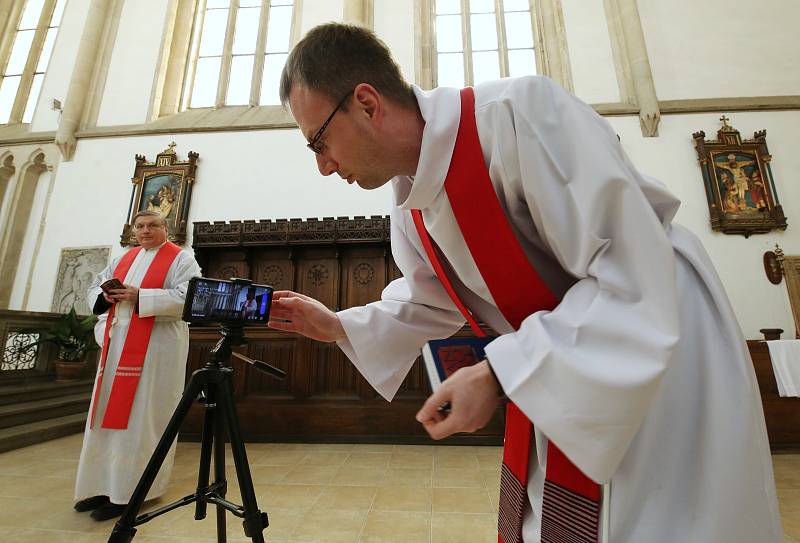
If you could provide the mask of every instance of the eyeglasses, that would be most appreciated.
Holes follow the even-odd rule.
[[[153,230],[162,228],[166,225],[161,224],[149,223],[138,223],[133,226],[134,230],[141,231],[148,229],[149,230]]]
[[[354,91],[349,91],[337,105],[308,144],[306,146],[316,154],[322,154],[323,150],[322,146],[319,145],[319,141],[324,133],[329,123],[330,123],[334,116],[353,92]]]

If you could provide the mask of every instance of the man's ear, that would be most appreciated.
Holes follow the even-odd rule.
[[[383,111],[383,97],[373,86],[367,83],[361,83],[355,87],[353,93],[358,107],[372,120],[379,118]]]

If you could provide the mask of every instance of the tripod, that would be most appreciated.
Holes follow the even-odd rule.
[[[203,520],[206,516],[207,504],[215,504],[217,511],[217,543],[226,543],[226,510],[243,520],[245,535],[255,543],[264,543],[263,531],[268,525],[267,513],[259,511],[234,402],[233,389],[233,368],[222,365],[232,355],[277,378],[284,378],[285,374],[282,370],[232,351],[232,347],[245,344],[242,326],[223,326],[220,330],[221,338],[210,352],[212,356],[205,366],[193,373],[171,418],[132,495],[131,499],[108,539],[108,543],[130,543],[137,531],[135,527],[182,506],[196,503],[195,520]],[[137,516],[192,403],[199,396],[205,408],[197,489],[194,493],[153,511]],[[225,473],[225,434],[226,424],[230,439],[230,443],[243,504],[239,506],[225,499],[227,484]],[[214,482],[209,485],[212,444],[214,460]]]

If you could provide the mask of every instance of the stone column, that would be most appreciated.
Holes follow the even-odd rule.
[[[542,34],[539,42],[542,46],[543,54],[539,57],[545,62],[540,73],[544,73],[570,92],[574,92],[568,48],[561,4],[561,0],[542,0],[536,3],[537,11],[536,15],[539,22],[538,29]]]
[[[75,135],[79,127],[89,91],[93,68],[101,56],[101,40],[108,7],[112,3],[105,0],[92,0],[88,11],[84,28],[80,41],[76,59],[55,141],[65,161],[71,161],[74,153],[77,142]]]
[[[373,0],[344,0],[343,13],[343,23],[358,25],[371,29],[374,27],[374,15]]]
[[[618,17],[617,31],[622,33],[612,40],[612,44],[623,45],[626,53],[620,57],[626,58],[628,65],[624,71],[629,74],[639,112],[640,121],[643,137],[654,137],[658,135],[658,126],[660,119],[660,111],[642,28],[636,0],[612,0],[610,4],[611,10],[616,9]],[[614,17],[613,12],[608,18]]]

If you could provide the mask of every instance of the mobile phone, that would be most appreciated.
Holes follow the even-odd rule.
[[[218,323],[225,324],[266,323],[269,319],[269,312],[272,300],[273,288],[267,285],[254,284],[246,279],[225,280],[196,277],[191,279],[188,286],[183,315],[183,320],[192,323]]]
[[[119,279],[115,278],[111,278],[100,285],[100,287],[105,294],[110,295],[110,291],[116,289],[121,289],[125,288],[123,284]]]

